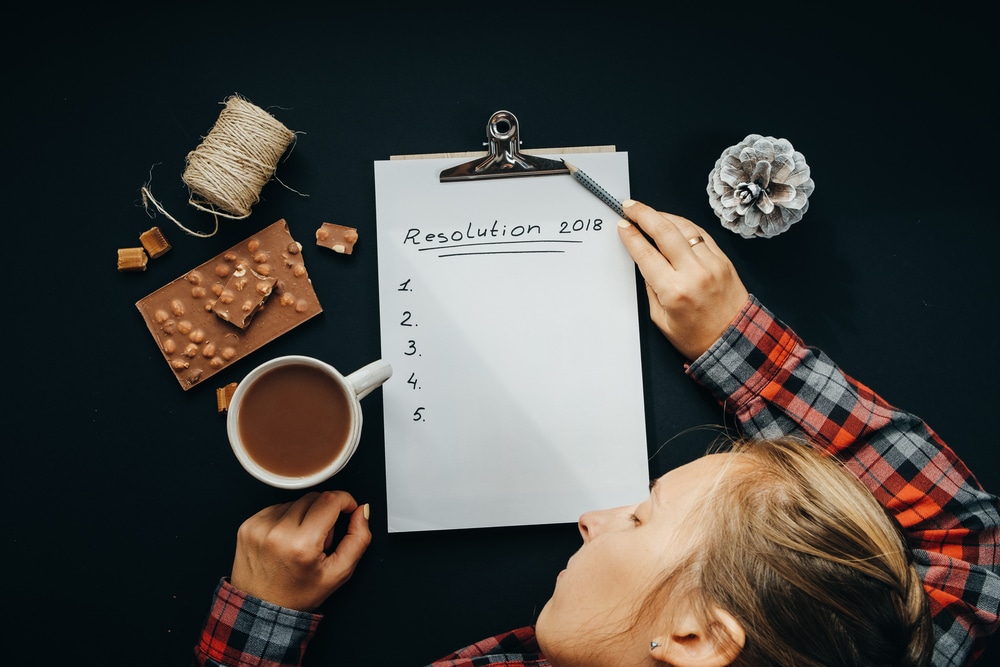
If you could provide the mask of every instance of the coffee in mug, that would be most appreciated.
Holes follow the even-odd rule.
[[[324,481],[341,470],[355,452],[360,437],[362,421],[360,400],[391,377],[391,368],[387,362],[378,360],[347,376],[319,359],[297,355],[275,358],[253,370],[237,386],[228,409],[227,428],[232,449],[245,469],[261,481],[282,488],[305,488]]]

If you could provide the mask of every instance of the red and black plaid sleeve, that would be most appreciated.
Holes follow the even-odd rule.
[[[435,661],[430,667],[549,667],[548,661],[541,655],[533,627],[527,626],[485,639]]]
[[[914,555],[929,597],[936,637],[933,666],[949,667],[969,664],[981,653],[989,636],[997,630],[1000,601],[1000,514],[997,497],[985,491],[957,455],[920,418],[891,406],[866,386],[846,375],[822,351],[806,347],[800,338],[751,296],[740,316],[713,347],[689,367],[689,375],[708,388],[737,419],[747,437],[771,437],[792,434],[807,436],[828,454],[839,457],[895,517],[911,537]]]
[[[227,667],[298,667],[301,663],[306,646],[314,634],[322,616],[283,608],[255,598],[231,586],[226,579],[221,579],[216,589],[213,604],[204,624],[200,640],[195,649],[194,665],[198,667],[214,667],[223,665]]]

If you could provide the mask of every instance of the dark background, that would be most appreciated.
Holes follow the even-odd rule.
[[[1000,489],[996,450],[998,176],[995,36],[984,17],[956,2],[930,11],[878,2],[880,9],[753,3],[635,9],[626,3],[442,3],[420,7],[369,3],[351,10],[280,4],[131,5],[114,10],[34,4],[4,22],[4,225],[6,232],[4,344],[5,504],[3,600],[16,619],[8,629],[3,661],[14,665],[78,663],[87,655],[109,664],[187,664],[217,579],[229,572],[238,523],[264,506],[300,495],[265,487],[243,472],[229,448],[213,390],[279,354],[311,354],[349,371],[380,355],[373,161],[395,154],[480,150],[490,114],[504,108],[518,115],[524,149],[611,144],[630,154],[631,196],[701,223],[731,256],[749,288],[801,334],[890,401],[922,416],[960,453],[990,491]],[[372,504],[373,543],[351,582],[333,596],[305,662],[310,665],[420,665],[482,637],[533,621],[579,539],[574,525],[399,535],[385,533],[380,391],[365,400],[366,427],[358,454],[332,484]],[[301,242],[324,313],[201,385],[183,393],[132,305],[141,297],[281,217]],[[152,176],[153,193],[187,226],[209,229],[212,219],[186,206],[183,161],[216,121],[224,98],[238,92],[301,135],[276,175],[246,221],[226,221],[213,239],[196,238],[142,209],[138,188]],[[743,240],[720,227],[709,206],[704,184],[719,153],[751,132],[786,138],[807,157],[817,186],[804,220],[773,240]],[[722,423],[722,411],[682,374],[682,362],[640,311],[652,476],[699,455],[712,435],[696,427]],[[116,272],[116,252],[155,223],[174,247],[139,275]],[[361,236],[354,255],[331,257],[307,243],[322,220],[356,226]]]

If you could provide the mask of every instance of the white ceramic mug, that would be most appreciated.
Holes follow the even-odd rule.
[[[360,401],[392,376],[392,368],[386,360],[376,360],[346,376],[330,365],[316,358],[299,355],[289,355],[275,358],[258,366],[239,382],[228,407],[227,432],[232,449],[244,469],[260,481],[279,488],[300,489],[317,485],[341,471],[357,449],[363,422]]]

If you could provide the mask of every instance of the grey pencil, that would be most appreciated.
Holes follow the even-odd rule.
[[[630,221],[632,220],[624,213],[621,203],[582,170],[563,159],[562,161],[574,178],[623,218]]]

